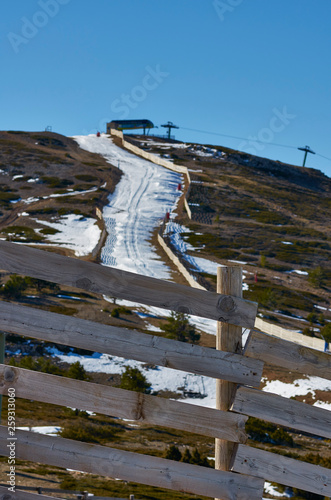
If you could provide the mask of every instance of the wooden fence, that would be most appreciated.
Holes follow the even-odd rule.
[[[223,284],[223,293],[213,293],[114,269],[7,242],[0,242],[0,269],[86,290],[172,310],[219,320],[222,350],[211,349],[53,313],[2,301],[0,303],[0,330],[33,338],[120,356],[220,379],[221,391],[228,391],[224,409],[211,409],[92,383],[75,380],[0,364],[0,393],[7,395],[9,388],[14,388],[16,397],[62,405],[192,432],[217,438],[217,447],[226,458],[227,466],[216,470],[62,438],[41,435],[21,430],[15,433],[17,459],[33,461],[184,492],[224,499],[261,499],[265,479],[326,496],[331,495],[331,470],[254,448],[246,445],[245,423],[250,415],[284,426],[331,439],[331,412],[258,390],[265,362],[300,372],[331,378],[331,357],[327,354],[255,332],[250,335],[245,353],[234,338],[241,334],[241,327],[254,328],[257,305],[240,298],[238,282],[233,288],[232,270]],[[8,428],[0,425],[0,456],[8,456]]]

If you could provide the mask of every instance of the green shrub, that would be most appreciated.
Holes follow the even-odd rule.
[[[120,388],[133,391],[144,393],[149,392],[150,385],[147,381],[146,377],[143,374],[138,368],[134,368],[127,366],[121,378]]]
[[[119,315],[119,310],[118,308],[114,308],[111,312],[111,317],[118,318],[119,318],[120,314]]]
[[[323,494],[323,496],[313,493],[302,490],[296,488],[292,488],[293,492],[292,500],[325,500],[326,497]]]
[[[331,323],[327,323],[320,331],[321,335],[325,340],[326,341],[330,343],[331,341]]]
[[[313,312],[311,312],[307,315],[307,319],[311,325],[312,325],[318,321],[318,317],[317,313]]]
[[[120,314],[124,314],[131,315],[132,313],[132,311],[128,308],[123,306],[119,306],[118,309],[118,310]]]
[[[295,446],[292,437],[283,429],[276,426],[253,417],[250,417],[246,424],[246,431],[250,438],[253,440],[265,443],[271,443],[279,445],[284,445],[292,447]]]
[[[313,337],[315,337],[314,331],[311,328],[307,327],[303,329],[302,334],[306,336]]]
[[[59,435],[64,438],[93,443],[100,443],[109,441],[114,439],[119,430],[114,428],[107,424],[100,424],[92,422],[86,421],[85,419],[80,421],[73,424],[66,425],[60,430]]]
[[[192,464],[207,467],[211,467],[206,457],[201,456],[199,451],[196,447],[191,453],[189,448],[186,448],[183,454],[180,451],[176,445],[170,445],[165,453],[165,458],[172,460],[179,461]]]
[[[177,446],[173,445],[170,445],[165,454],[165,458],[171,460],[180,461],[182,457],[182,455],[180,451]]]
[[[60,232],[60,231],[54,228],[48,227],[47,228],[41,229],[40,232],[41,233],[45,235],[53,235],[59,232]]]
[[[0,291],[3,296],[8,299],[17,300],[21,298],[24,292],[28,287],[28,282],[26,278],[13,274],[6,283],[1,289]]]
[[[75,175],[75,178],[84,182],[93,182],[98,180],[99,179],[95,176],[87,174],[78,174],[80,175]]]
[[[42,181],[48,185],[48,187],[53,188],[64,188],[68,186],[73,184],[73,182],[67,179],[61,179],[57,177],[46,176],[42,176],[41,179]]]
[[[40,372],[52,374],[61,376],[65,374],[65,370],[60,368],[53,363],[50,359],[42,358],[34,359],[30,356],[23,356],[17,363],[12,357],[9,362],[9,365]]]
[[[71,378],[79,380],[88,380],[89,378],[87,375],[86,371],[79,361],[73,363],[68,370],[67,375],[70,379]]]
[[[53,305],[55,306],[51,306],[47,309],[51,312],[57,313],[58,314],[69,315],[71,316],[77,313],[79,311],[75,308],[71,308],[63,306]]]
[[[269,288],[264,288],[258,292],[258,303],[265,308],[274,309],[281,304],[279,298],[273,289]]]
[[[130,309],[123,306],[118,306],[120,307],[114,308],[111,312],[111,316],[116,318],[120,317],[121,314],[125,314],[129,315],[133,313],[132,312]]]
[[[14,193],[12,189],[11,191],[8,187],[8,190],[0,186],[0,205],[1,205],[5,208],[9,206],[10,206],[10,202],[19,200],[20,199],[20,195]]]
[[[55,283],[44,280],[40,280],[40,279],[28,277],[24,279],[27,281],[29,287],[35,288],[38,293],[42,293],[47,290],[49,292],[57,293],[60,291],[60,287]]]
[[[260,257],[260,265],[262,268],[266,267],[267,260],[265,255],[263,254],[261,254]]]
[[[7,239],[9,238],[9,236],[12,241],[41,241],[45,238],[39,234],[35,233],[35,229],[25,226],[19,226],[17,225],[13,226],[9,226],[1,231],[9,235]]]
[[[192,453],[191,459],[190,463],[193,464],[207,467],[211,467],[210,466],[206,457],[202,457],[200,454],[200,453],[197,448],[195,448]]]
[[[186,448],[182,456],[182,458],[181,460],[185,463],[191,463],[192,457],[191,453],[190,452],[189,448]]]
[[[308,272],[308,280],[313,286],[317,288],[322,288],[324,285],[325,287],[327,275],[324,269],[320,266],[319,266],[314,269]]]
[[[165,332],[167,337],[173,339],[184,342],[190,341],[194,343],[198,342],[201,336],[195,332],[195,326],[189,323],[188,317],[184,313],[176,312],[172,312],[166,323],[160,326],[161,330]]]
[[[50,207],[44,207],[46,208],[42,208],[33,210],[29,209],[29,214],[32,216],[43,214],[50,215],[54,215],[58,213],[59,212],[55,209]]]

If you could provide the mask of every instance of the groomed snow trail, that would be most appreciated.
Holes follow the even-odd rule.
[[[140,274],[161,279],[170,279],[169,269],[158,256],[149,241],[153,230],[157,227],[167,211],[174,209],[181,194],[177,189],[178,184],[183,182],[180,174],[173,172],[134,155],[116,146],[108,136],[104,134],[99,137],[94,135],[74,137],[80,147],[91,152],[100,154],[111,164],[119,167],[123,174],[121,180],[117,185],[114,194],[109,196],[109,204],[104,208],[103,217],[109,234],[101,254],[101,260],[104,265],[110,266]]]

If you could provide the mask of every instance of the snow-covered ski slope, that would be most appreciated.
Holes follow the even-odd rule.
[[[154,164],[122,149],[114,144],[111,138],[104,134],[99,137],[92,135],[74,137],[80,147],[91,152],[101,154],[109,163],[119,167],[123,173],[122,177],[115,190],[114,194],[109,197],[109,205],[104,208],[103,216],[109,236],[102,251],[101,258],[103,264],[147,276],[163,279],[170,279],[170,273],[168,268],[157,255],[150,242],[152,232],[163,218],[168,210],[173,210],[181,194],[177,189],[179,183],[183,182],[181,175]]]
[[[158,256],[150,241],[151,235],[163,218],[167,211],[173,211],[182,193],[177,189],[179,183],[183,183],[182,175],[143,159],[115,145],[109,136],[102,134],[100,138],[95,135],[73,137],[82,148],[94,153],[100,154],[113,165],[118,166],[123,174],[113,194],[109,196],[109,204],[103,209],[103,217],[107,228],[108,236],[101,254],[101,262],[105,265],[160,279],[170,279],[170,271],[168,267]],[[205,318],[194,317],[194,322],[198,328],[211,334],[216,334],[216,321]],[[153,314],[164,316],[171,312],[151,307],[144,307]],[[197,268],[203,271],[197,264],[192,262]],[[136,306],[140,304],[130,304]]]

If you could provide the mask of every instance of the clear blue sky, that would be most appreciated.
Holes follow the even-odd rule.
[[[105,127],[105,122],[118,118],[147,118],[159,125],[171,120],[180,127],[175,136],[180,140],[223,145],[298,165],[302,164],[303,153],[295,147],[308,145],[320,155],[331,158],[331,99],[330,31],[331,0],[93,0],[2,0],[2,11],[0,19],[2,76],[0,82],[1,107],[0,130],[43,130],[50,124],[54,131],[67,135],[91,133]],[[307,166],[317,168],[331,176],[331,161],[316,155],[308,155]],[[238,137],[233,138],[186,130],[193,129]],[[289,148],[276,147],[269,143],[293,146]]]

